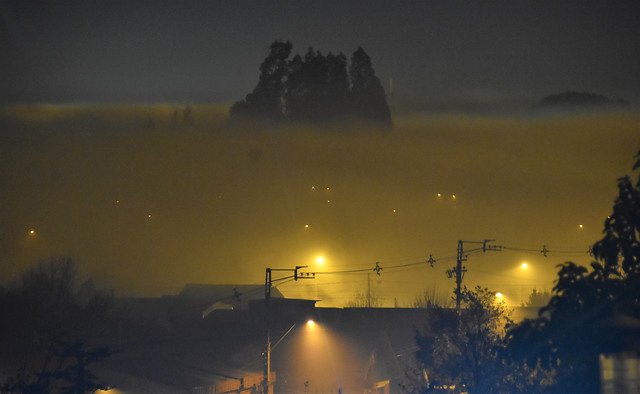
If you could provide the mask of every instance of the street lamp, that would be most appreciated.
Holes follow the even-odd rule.
[[[272,274],[274,271],[279,272],[291,272],[294,274],[275,279],[276,281],[280,281],[288,279],[293,279],[296,281],[299,279],[315,279],[315,273],[300,273],[299,270],[308,267],[306,266],[296,266],[292,269],[282,269],[266,268],[265,273],[265,317],[266,341],[264,355],[264,365],[263,388],[265,394],[271,394],[270,373],[271,375],[271,353],[272,349],[270,328],[271,324],[270,302],[273,283]]]

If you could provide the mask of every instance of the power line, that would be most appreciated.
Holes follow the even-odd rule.
[[[521,251],[526,252],[537,253],[541,254],[545,257],[551,254],[587,254],[591,255],[592,253],[591,249],[583,250],[562,250],[548,249],[546,244],[540,249],[525,248],[513,246],[502,246],[502,249],[506,250]]]

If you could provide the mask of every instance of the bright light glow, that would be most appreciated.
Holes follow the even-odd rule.
[[[452,196],[453,201],[454,200],[456,199],[456,195],[454,193]]]
[[[30,235],[34,235],[35,234],[35,230],[30,230],[29,233]]]
[[[579,228],[582,229],[584,228],[583,224],[579,224]]]
[[[441,193],[437,193],[437,197],[440,198],[442,197]]]
[[[330,200],[327,200],[327,203],[330,203]]]
[[[147,218],[151,218],[152,215],[150,214],[146,215],[149,217]]]
[[[307,319],[306,325],[309,327],[314,327],[316,324],[314,320],[310,319],[308,321]]]
[[[308,229],[309,228],[309,224],[305,224],[305,226],[304,227]]]
[[[326,187],[326,190],[329,191],[330,191],[330,187]]]
[[[393,209],[393,213],[396,213],[396,209]]]
[[[528,263],[526,262],[522,262],[521,264],[521,268],[524,270],[526,270],[528,267]]]
[[[314,190],[315,190],[315,186],[312,186],[311,189]]]
[[[496,292],[495,295],[496,298],[499,299],[503,299],[504,296],[503,293],[499,292]]]
[[[325,257],[321,255],[315,258],[315,263],[321,265],[323,265],[325,262]]]

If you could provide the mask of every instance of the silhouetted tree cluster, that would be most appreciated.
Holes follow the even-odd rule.
[[[74,393],[92,392],[103,387],[89,371],[88,366],[106,357],[109,352],[105,347],[93,347],[85,345],[103,326],[105,313],[111,305],[112,299],[111,293],[97,290],[92,280],[80,284],[74,262],[66,257],[41,263],[25,272],[17,279],[0,290],[0,315],[2,319],[0,326],[0,378],[0,391],[27,393],[61,392]]]
[[[525,302],[521,302],[523,307],[542,307],[548,304],[548,303],[551,298],[551,293],[546,290],[542,291],[538,291],[535,287],[529,295],[528,298]]]
[[[447,298],[438,293],[435,287],[428,288],[430,289],[425,288],[422,293],[417,295],[414,299],[412,306],[415,308],[424,308],[428,309],[436,307],[446,307],[449,300],[445,299]]]
[[[619,179],[618,184],[619,191],[611,214],[604,222],[604,237],[591,248],[597,261],[591,262],[591,270],[568,261],[560,266],[552,297],[547,306],[541,309],[538,318],[524,321],[509,331],[509,350],[513,359],[522,360],[530,366],[538,365],[551,371],[554,376],[553,392],[563,393],[568,392],[595,393],[600,391],[598,355],[634,349],[629,333],[616,326],[615,322],[621,319],[640,319],[640,175],[635,185],[628,176]],[[634,168],[640,168],[640,154]]]
[[[376,295],[371,293],[367,293],[357,292],[351,300],[346,303],[345,307],[354,308],[375,308],[380,307],[382,303],[380,298]]]
[[[459,315],[455,310],[435,305],[429,308],[428,320],[423,328],[416,336],[416,343],[419,349],[416,356],[423,367],[423,375],[426,379],[412,387],[405,387],[405,391],[413,393],[450,392],[450,387],[455,387],[455,392],[485,393],[494,392],[512,393],[516,391],[520,382],[536,371],[525,370],[518,365],[505,359],[505,332],[513,324],[509,317],[509,312],[504,302],[496,300],[494,292],[479,286],[472,290],[464,288],[461,293],[461,309]]]
[[[335,55],[329,52],[326,56],[310,47],[304,56],[297,54],[289,59],[293,45],[289,42],[275,41],[270,47],[270,52],[260,66],[260,74],[257,86],[242,100],[235,103],[230,110],[231,118],[237,120],[257,120],[307,122],[319,123],[354,119],[375,122],[387,126],[391,126],[391,116],[384,89],[379,79],[375,74],[370,58],[360,46],[353,54],[349,65],[343,53]]]

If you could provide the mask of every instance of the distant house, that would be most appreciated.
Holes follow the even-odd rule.
[[[264,285],[248,285],[244,284],[232,285],[206,284],[197,284],[191,283],[184,286],[177,298],[179,298],[193,304],[197,304],[203,306],[203,317],[215,310],[223,310],[248,309],[250,301],[264,300]],[[276,288],[272,288],[271,297],[276,298],[283,298],[282,293]]]
[[[144,298],[116,298],[110,314],[114,325],[104,329],[112,334],[105,342],[116,352],[95,367],[95,374],[103,381],[114,387],[114,393],[221,393],[232,389],[234,393],[251,392],[262,374],[262,354],[264,343],[264,285],[243,285],[187,284],[178,294]],[[275,287],[271,292],[272,302],[276,306],[284,298]],[[293,301],[297,308],[301,303]]]
[[[640,393],[640,320],[628,315],[618,314],[602,324],[610,333],[610,350],[604,353],[599,355],[601,389],[601,393],[607,394],[630,393]]]

